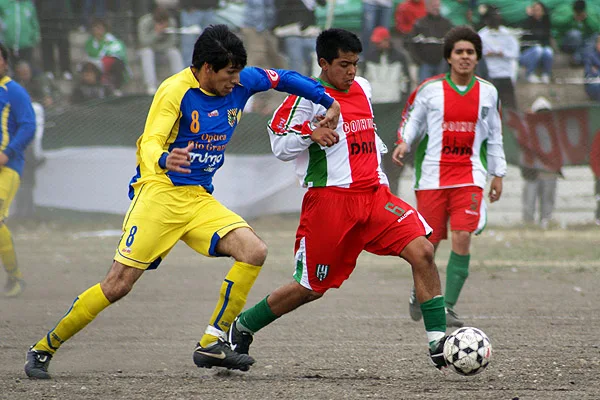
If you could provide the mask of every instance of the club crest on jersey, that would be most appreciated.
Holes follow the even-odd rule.
[[[227,116],[228,122],[231,127],[235,127],[234,126],[237,120],[237,117],[238,109],[236,108],[232,109],[227,110]]]
[[[316,276],[319,281],[323,281],[327,276],[328,275],[329,265],[319,264],[317,264],[316,267]]]
[[[489,107],[482,107],[481,112],[481,118],[484,119],[485,119],[488,114],[489,110]]]

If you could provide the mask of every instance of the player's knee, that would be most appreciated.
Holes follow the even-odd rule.
[[[255,241],[249,246],[247,248],[244,255],[245,260],[242,260],[252,265],[262,266],[265,261],[267,256],[268,250],[266,243],[257,237]]]
[[[323,294],[307,288],[298,283],[294,281],[293,286],[294,290],[290,293],[290,297],[296,298],[296,304],[299,305],[305,304],[321,298]]]
[[[421,252],[421,257],[424,261],[425,263],[429,264],[433,264],[434,262],[435,252],[435,248],[433,244],[428,240],[424,240],[421,245],[420,254]]]
[[[107,299],[112,303],[113,303],[124,297],[131,291],[133,287],[133,283],[128,282],[123,280],[118,280],[110,279],[102,282],[101,285],[102,290]]]
[[[424,237],[419,237],[412,241],[403,251],[400,256],[408,261],[413,267],[420,268],[425,268],[434,264],[434,259],[435,249],[432,243]]]
[[[311,290],[307,290],[304,295],[304,303],[306,303],[314,301],[321,298],[323,295],[323,293],[321,293]]]

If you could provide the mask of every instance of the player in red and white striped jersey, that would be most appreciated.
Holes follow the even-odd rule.
[[[468,274],[471,234],[482,232],[486,222],[486,207],[483,195],[488,174],[492,176],[489,198],[492,203],[500,199],[502,192],[502,179],[506,172],[506,162],[503,147],[500,103],[497,90],[492,84],[476,76],[474,72],[482,51],[481,39],[477,33],[467,26],[453,28],[445,37],[444,54],[450,67],[450,73],[431,78],[422,83],[411,95],[405,107],[401,124],[398,133],[398,142],[393,154],[393,161],[402,167],[404,154],[415,147],[415,167],[414,188],[416,192],[417,208],[435,231],[429,238],[437,250],[440,241],[447,238],[447,226],[449,221],[452,234],[452,250],[448,264],[445,297],[447,312],[447,325],[452,326],[463,326],[462,322],[453,310]],[[422,315],[413,291],[409,309],[414,320],[418,320]]]
[[[317,40],[317,54],[321,68],[319,80],[325,87],[328,94],[340,103],[341,113],[336,130],[316,126],[317,121],[325,114],[323,109],[298,96],[289,96],[275,112],[269,126],[272,149],[276,156],[285,161],[294,159],[301,182],[308,190],[304,198],[295,245],[295,272],[293,281],[277,289],[256,305],[240,315],[230,330],[230,340],[235,351],[247,352],[251,335],[281,316],[308,302],[318,299],[330,288],[339,288],[354,270],[358,256],[364,250],[379,255],[399,256],[411,264],[417,296],[422,303],[423,316],[432,359],[438,368],[445,365],[440,350],[445,335],[446,321],[438,271],[433,259],[434,247],[425,237],[431,233],[429,226],[415,209],[391,193],[385,176],[380,167],[382,151],[388,151],[376,133],[371,102],[371,87],[365,79],[355,76],[362,46],[356,34],[340,29],[330,29],[321,33]]]

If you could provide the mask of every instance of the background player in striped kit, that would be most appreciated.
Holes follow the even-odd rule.
[[[224,367],[230,369],[247,370],[254,361],[251,357],[233,352],[225,340],[227,331],[245,304],[247,296],[266,258],[267,246],[242,218],[221,204],[212,196],[214,175],[224,162],[224,152],[249,98],[256,93],[273,89],[305,96],[327,108],[326,116],[319,124],[336,126],[340,110],[339,105],[318,82],[292,71],[263,69],[254,67],[245,68],[247,55],[242,41],[223,24],[205,28],[195,44],[192,65],[164,81],[154,97],[143,133],[137,141],[137,173],[130,182],[131,205],[124,219],[123,231],[111,268],[102,282],[93,286],[78,296],[63,318],[28,351],[25,372],[30,378],[49,379],[48,366],[53,355],[63,343],[82,329],[107,307],[128,294],[146,269],[156,269],[180,239],[197,252],[206,256],[230,256],[235,260],[221,286],[219,299],[204,334],[195,348],[192,359],[198,367]]]
[[[255,333],[278,318],[302,305],[320,298],[328,289],[340,287],[353,271],[359,254],[364,250],[378,255],[399,256],[411,264],[417,295],[420,301],[432,359],[438,368],[445,366],[441,351],[444,342],[446,325],[443,300],[437,268],[433,260],[433,246],[425,237],[431,233],[431,229],[415,209],[390,192],[386,177],[381,168],[381,152],[385,146],[376,133],[371,104],[371,87],[366,79],[355,76],[362,45],[356,34],[340,29],[330,29],[322,32],[317,39],[316,50],[321,69],[320,80],[328,93],[341,104],[340,122],[335,130],[315,126],[325,109],[297,96],[289,96],[276,111],[268,126],[273,151],[278,158],[285,161],[294,160],[300,181],[308,190],[304,197],[295,243],[295,272],[293,281],[278,288],[254,306],[241,314],[229,331],[229,339],[235,351],[246,354]]]
[[[444,39],[444,56],[450,66],[450,73],[431,78],[420,85],[413,93],[406,104],[398,134],[399,139],[392,155],[395,163],[402,166],[404,156],[415,144],[415,173],[414,188],[416,192],[417,208],[433,228],[433,233],[429,238],[437,250],[440,241],[447,238],[447,226],[449,221],[452,232],[452,251],[448,262],[445,293],[447,325],[461,327],[463,323],[453,309],[458,299],[469,270],[471,233],[481,233],[486,223],[486,207],[483,194],[488,174],[492,175],[489,198],[492,203],[500,199],[502,192],[502,179],[506,172],[506,162],[503,147],[500,103],[498,99],[498,92],[492,84],[476,76],[474,71],[482,54],[482,42],[480,36],[469,27],[461,26],[451,29]],[[418,299],[413,288],[410,299],[409,310],[413,320],[419,320],[421,315]]]

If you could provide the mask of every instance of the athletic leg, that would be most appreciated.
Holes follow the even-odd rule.
[[[447,239],[447,226],[449,217],[448,210],[448,200],[449,202],[448,190],[443,189],[441,190],[424,190],[416,191],[417,208],[419,212],[434,231],[427,237],[434,247],[434,256],[437,248],[442,240]],[[414,321],[420,320],[422,316],[422,312],[421,305],[418,299],[415,286],[413,287],[409,299],[409,314]]]
[[[145,185],[137,189],[123,223],[123,234],[117,246],[112,265],[107,275],[100,283],[93,286],[78,296],[67,312],[51,330],[31,348],[27,355],[26,374],[31,378],[50,379],[47,370],[49,360],[63,343],[86,326],[104,309],[129,293],[135,283],[146,269],[155,269],[181,236],[188,217],[183,213],[173,214],[169,205],[176,203],[181,204],[183,210],[191,209],[189,203],[185,203],[186,198],[178,196],[179,188],[156,184],[154,185]],[[186,199],[193,204],[195,199]],[[162,218],[155,218],[158,214]]]
[[[463,322],[458,317],[454,311],[454,307],[457,302],[465,282],[469,274],[470,250],[471,236],[473,232],[478,233],[482,231],[487,218],[485,202],[483,200],[483,188],[472,186],[450,189],[450,222],[452,233],[452,248],[447,267],[445,298],[447,313],[447,326],[463,326]]]
[[[412,269],[415,292],[423,317],[425,327],[430,345],[443,338],[446,330],[446,320],[445,313],[444,298],[441,293],[441,285],[437,267],[434,261],[434,247],[423,235],[413,240],[405,247],[400,256],[409,262]]]
[[[292,311],[304,304],[321,298],[328,289],[340,286],[349,276],[353,270],[358,256],[364,247],[364,241],[358,221],[367,209],[366,205],[370,199],[371,193],[355,196],[345,193],[346,189],[328,188],[310,189],[304,197],[299,227],[296,234],[295,253],[295,281],[284,285],[275,290],[261,301],[241,314],[230,331],[230,340],[238,352],[247,353],[253,334],[271,323],[283,315]],[[349,215],[347,210],[357,210]]]
[[[76,297],[72,305],[66,313],[52,329],[40,340],[33,346],[27,354],[27,362],[25,366],[25,372],[30,378],[49,379],[51,375],[47,373],[48,364],[51,358],[62,344],[85,327],[104,309],[129,293],[135,283],[143,273],[142,269],[135,268],[126,266],[118,262],[114,261],[107,275],[102,282],[91,287]]]
[[[0,168],[0,257],[5,270],[7,274],[7,279],[5,297],[14,297],[20,295],[24,289],[24,284],[22,274],[18,266],[14,245],[11,232],[3,220],[8,217],[10,206],[20,186],[20,178],[18,173],[12,169],[7,167]]]
[[[217,342],[219,337],[224,337],[236,316],[240,314],[247,300],[247,296],[253,285],[267,256],[267,246],[251,229],[244,227],[228,232],[219,242],[216,249],[219,254],[228,255],[234,258],[235,262],[222,283],[219,295],[219,299],[210,319],[206,332],[199,342],[202,347],[207,347]]]

